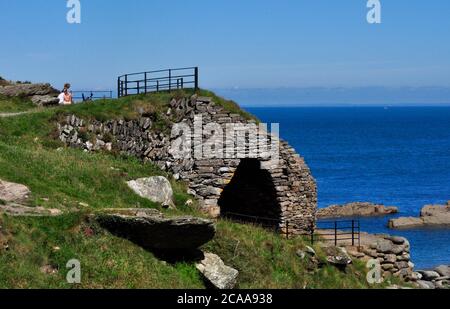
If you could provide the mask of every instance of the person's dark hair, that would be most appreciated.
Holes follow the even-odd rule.
[[[69,89],[71,87],[70,83],[66,83],[65,85],[64,83],[64,89]]]

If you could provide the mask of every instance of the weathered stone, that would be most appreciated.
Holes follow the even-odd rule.
[[[352,217],[358,217],[379,216],[388,215],[398,213],[398,208],[394,207],[387,207],[383,205],[379,205],[370,203],[364,203],[358,202],[356,203],[351,203],[343,205],[333,205],[323,209],[319,209],[317,216],[320,218],[329,218]]]
[[[434,282],[436,289],[440,289],[440,290],[444,289],[446,290],[450,289],[450,280],[436,280],[436,282]]]
[[[419,273],[421,273],[423,277],[423,280],[428,281],[432,281],[440,277],[440,274],[434,271],[419,271]]]
[[[46,106],[57,105],[59,104],[59,100],[57,97],[48,95],[41,96],[37,95],[35,95],[31,97],[31,100],[35,105],[40,106]]]
[[[5,86],[0,86],[0,94],[5,96],[14,97],[22,96],[23,97],[31,97],[36,95],[40,96],[51,95],[58,95],[58,91],[56,89],[52,88],[50,84],[15,83]]]
[[[0,179],[0,201],[7,203],[12,203],[21,204],[27,202],[31,194],[29,188],[23,185],[4,181]]]
[[[165,177],[159,176],[155,176],[153,177],[143,178],[127,182],[128,186],[137,194],[142,197],[150,200],[156,203],[160,203],[162,205],[166,207],[174,207],[173,198],[173,191],[170,182]]]
[[[409,263],[404,261],[399,261],[401,262],[396,262],[395,265],[396,268],[401,269],[410,268],[410,267]]]
[[[394,264],[389,263],[387,264],[382,264],[382,268],[384,271],[388,271],[393,269],[395,268]]]
[[[57,209],[49,209],[41,207],[31,207],[25,206],[18,204],[13,203],[9,203],[5,205],[0,205],[0,214],[5,214],[10,216],[25,217],[45,217],[58,216],[62,214],[62,211]]]
[[[316,256],[316,252],[312,247],[308,246],[305,247],[305,251],[308,255],[312,256]]]
[[[406,240],[404,237],[392,236],[387,236],[389,237],[385,237],[390,240],[395,244],[400,245],[401,245],[405,244]]]
[[[410,228],[423,226],[424,224],[423,220],[420,218],[409,217],[405,217],[403,218],[393,219],[389,220],[388,226],[392,229]]]
[[[450,266],[440,265],[442,266],[437,267],[435,270],[438,274],[444,277],[447,276],[447,277],[450,276]]]
[[[236,285],[239,273],[237,270],[225,265],[221,258],[215,254],[209,253],[205,253],[202,261],[196,264],[197,269],[201,272],[205,279],[217,289],[233,289]]]
[[[145,248],[166,250],[183,249],[195,249],[212,240],[215,234],[215,228],[212,221],[188,216],[168,218],[163,216],[159,211],[152,209],[115,209],[113,210],[107,210],[105,213],[97,215],[96,218],[100,225],[116,235],[130,240]]]
[[[348,254],[345,249],[338,247],[325,247],[324,250],[325,255],[326,254],[327,258],[327,262],[331,264],[340,268],[343,268],[352,263],[352,259],[351,258]]]
[[[407,228],[412,228],[428,226],[450,226],[450,206],[446,205],[427,205],[421,210],[421,214],[419,218],[410,217],[404,218],[393,219],[389,221],[389,227],[394,229]]]
[[[418,287],[421,289],[435,289],[435,285],[431,282],[422,280],[418,280],[417,283]]]
[[[397,256],[394,254],[388,254],[384,257],[386,258],[384,259],[386,263],[392,263],[392,264],[396,262],[397,260]]]

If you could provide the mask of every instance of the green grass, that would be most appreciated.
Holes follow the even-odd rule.
[[[142,114],[152,117],[156,124],[163,127],[170,123],[170,119],[166,115],[169,107],[169,103],[172,98],[178,98],[189,97],[196,93],[200,96],[205,96],[212,97],[215,103],[223,107],[228,111],[232,113],[239,114],[249,120],[257,120],[254,116],[241,109],[237,103],[220,97],[209,91],[205,90],[196,91],[187,89],[170,93],[164,92],[124,97],[117,99],[98,100],[91,103],[74,105],[63,109],[64,113],[73,113],[80,117],[88,119],[94,119],[102,121],[117,119],[132,120],[138,118]]]
[[[0,113],[6,113],[21,112],[25,111],[30,110],[37,107],[31,102],[31,101],[16,97],[10,98],[0,95]]]
[[[204,288],[203,282],[193,264],[180,263],[174,264],[169,264],[156,258],[153,254],[125,240],[112,236],[88,221],[83,214],[73,214],[55,218],[14,218],[0,217],[0,226],[11,235],[2,237],[8,239],[8,250],[0,249],[0,288]],[[71,285],[66,282],[67,271],[66,264],[71,259],[78,259],[81,264],[81,285]],[[48,264],[59,271],[55,274],[45,274],[39,269]]]
[[[59,107],[10,118],[0,118],[0,179],[25,184],[32,190],[31,205],[65,210],[64,216],[53,218],[16,218],[0,216],[0,288],[205,288],[204,283],[192,263],[169,264],[130,242],[112,235],[101,229],[89,219],[89,215],[105,208],[122,208],[135,207],[158,208],[158,206],[134,194],[124,183],[130,179],[165,174],[151,164],[144,164],[133,158],[104,153],[87,154],[80,150],[66,148],[56,140],[55,121],[64,113],[77,112],[80,116],[107,119],[113,116],[122,117],[136,117],[135,107],[149,100],[162,108],[170,97],[167,93],[96,102],[67,108]],[[217,235],[214,240],[204,246],[204,250],[218,254],[226,263],[240,271],[238,288],[368,288],[363,265],[357,263],[344,273],[330,266],[326,266],[316,271],[309,272],[307,263],[296,256],[296,251],[305,247],[306,243],[300,238],[287,240],[278,235],[254,226],[237,224],[227,221],[219,221],[217,225]],[[180,214],[202,215],[195,209],[184,206],[188,197],[185,184],[172,180],[178,210],[165,213],[169,215]],[[65,264],[73,258],[80,260],[82,268],[82,284],[78,286],[67,285],[65,278],[67,271]],[[39,269],[46,265],[50,265],[59,271],[55,275],[44,274]],[[316,248],[320,255],[320,248]]]

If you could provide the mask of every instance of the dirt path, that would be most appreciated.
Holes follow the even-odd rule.
[[[22,115],[30,113],[31,112],[19,112],[15,113],[0,113],[0,118],[2,118],[13,117]]]

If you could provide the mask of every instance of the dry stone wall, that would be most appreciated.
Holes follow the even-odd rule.
[[[229,112],[210,98],[203,98],[194,96],[190,98],[172,99],[166,118],[170,119],[171,127],[166,133],[156,127],[152,117],[142,117],[133,121],[113,120],[104,122],[83,120],[71,114],[58,125],[61,140],[68,145],[90,151],[104,150],[121,152],[158,165],[162,169],[173,174],[175,178],[188,182],[189,192],[198,199],[205,211],[217,216],[226,212],[227,207],[246,218],[258,217],[255,222],[269,222],[281,232],[289,234],[306,234],[316,225],[317,197],[316,184],[306,163],[288,143],[279,140],[265,131],[263,143],[277,152],[276,160],[266,152],[261,151],[261,144],[247,143],[241,150],[237,141],[241,138],[249,139],[248,126],[260,126],[253,120],[247,120],[243,116]],[[209,153],[228,148],[230,142],[217,132],[222,131],[225,136],[229,129],[227,124],[243,124],[242,129],[235,130],[236,138],[233,142],[236,147],[235,152],[204,158],[195,155],[197,151],[208,149]],[[180,155],[180,149],[186,150],[186,140],[192,144],[193,155]],[[235,198],[233,206],[224,197],[224,191]],[[189,134],[186,139],[186,128],[193,128]],[[244,210],[240,207],[240,203],[248,205]],[[248,185],[248,191],[242,189]],[[239,176],[244,178],[239,183]],[[253,165],[253,170],[247,167]],[[241,183],[246,185],[231,185]],[[259,150],[255,157],[255,150]],[[245,153],[245,157],[238,156]]]

